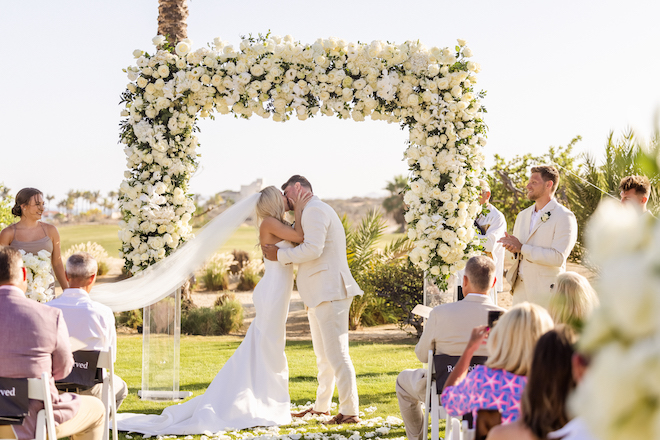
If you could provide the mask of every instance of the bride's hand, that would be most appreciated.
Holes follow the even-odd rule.
[[[302,212],[302,211],[308,202],[312,197],[312,193],[299,193],[292,198],[288,198],[291,204],[296,212]]]

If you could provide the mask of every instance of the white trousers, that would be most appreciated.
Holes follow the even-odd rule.
[[[329,411],[336,383],[338,389],[339,403],[339,413],[346,416],[357,416],[359,412],[359,401],[358,397],[355,370],[349,354],[348,323],[349,310],[353,297],[341,300],[323,302],[316,307],[307,309],[314,351],[316,356],[318,372],[317,378],[318,382],[316,401],[314,407],[315,411],[324,412]]]

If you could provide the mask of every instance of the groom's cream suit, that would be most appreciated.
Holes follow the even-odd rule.
[[[521,252],[514,254],[514,263],[507,274],[507,280],[512,284],[513,304],[525,301],[536,303],[547,308],[557,276],[566,270],[566,261],[576,242],[577,236],[577,223],[574,215],[570,210],[559,204],[554,198],[540,210],[535,224],[531,225],[532,215],[535,210],[534,204],[518,214],[513,230],[513,234],[522,244]]]
[[[278,250],[277,259],[282,264],[299,263],[297,284],[300,296],[307,307],[313,345],[317,361],[319,382],[314,410],[321,412],[329,411],[336,380],[339,397],[339,413],[348,416],[359,414],[359,406],[355,372],[348,350],[348,313],[353,296],[363,294],[350,272],[346,256],[346,239],[343,226],[337,214],[331,207],[314,195],[304,208],[301,219],[304,235],[304,242],[294,248]]]

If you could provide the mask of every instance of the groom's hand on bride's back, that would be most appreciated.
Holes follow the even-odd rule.
[[[277,261],[277,257],[278,247],[274,245],[270,244],[264,244],[266,245],[261,245],[261,247],[264,257],[265,258],[272,261]]]

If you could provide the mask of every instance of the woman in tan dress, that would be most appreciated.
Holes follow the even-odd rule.
[[[42,192],[34,188],[23,188],[16,195],[15,205],[12,209],[12,214],[21,220],[7,227],[0,232],[0,245],[13,247],[35,255],[42,250],[47,250],[51,255],[51,263],[54,274],[62,289],[69,288],[61,258],[60,237],[56,227],[40,221],[45,207]]]

